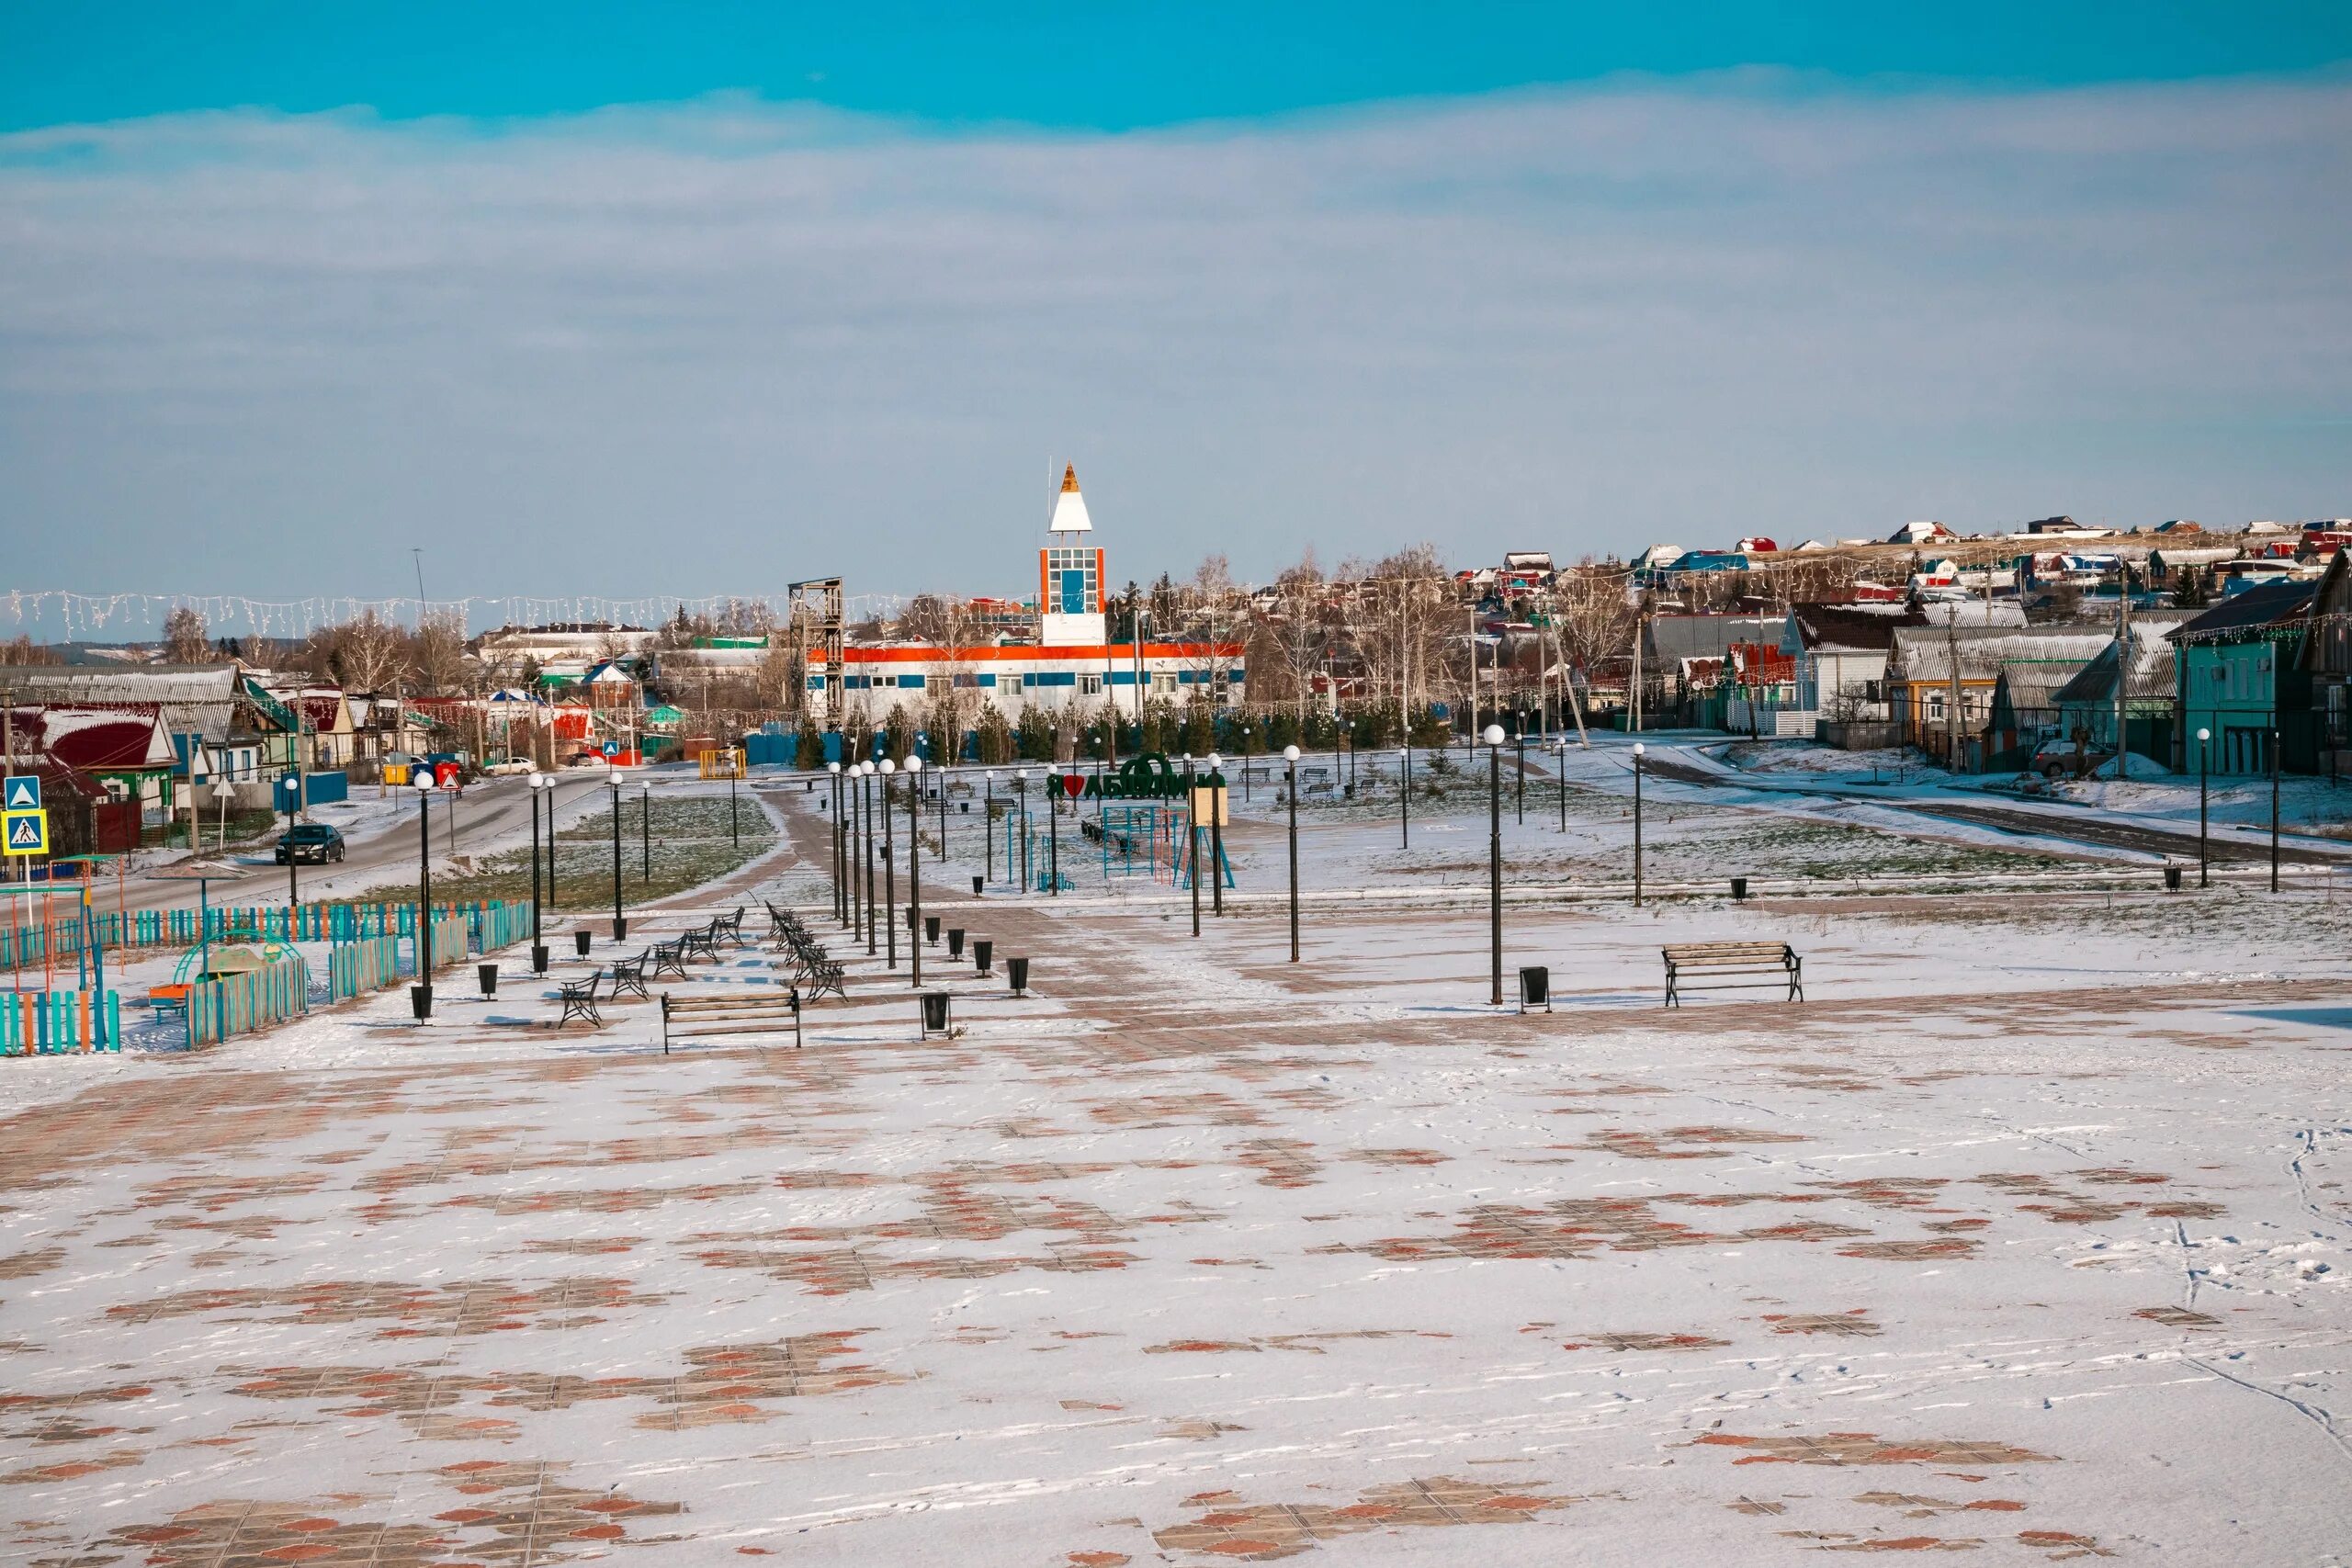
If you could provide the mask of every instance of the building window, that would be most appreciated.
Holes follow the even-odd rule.
[[[1087,674],[1080,677],[1080,687],[1082,694],[1090,695],[1101,694],[1102,687],[1102,680],[1099,675]]]
[[[1091,548],[1056,548],[1046,550],[1047,583],[1047,613],[1074,615],[1092,613],[1100,609],[1100,585],[1097,576],[1097,552]]]

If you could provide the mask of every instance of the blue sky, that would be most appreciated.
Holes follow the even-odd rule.
[[[424,547],[436,594],[741,593],[839,570],[857,592],[1023,592],[1051,460],[1076,459],[1116,581],[1187,569],[1212,551],[1261,579],[1313,547],[1327,564],[1431,539],[1452,558],[1877,534],[1915,517],[1983,529],[2058,512],[2121,524],[2352,514],[2352,6],[1703,7],[1661,20],[1632,7],[1094,7],[1080,20],[1038,9],[369,6],[131,6],[0,11],[0,636],[13,590],[383,597],[413,592],[410,549]]]
[[[727,88],[879,115],[1106,130],[1596,79],[1620,71],[1678,74],[1760,64],[1838,74],[2055,85],[2300,71],[2352,57],[2352,6],[2314,0],[2154,0],[2140,5],[1978,0],[1967,5],[1712,3],[1692,5],[1278,3],[917,5],[893,0],[828,6],[545,0],[486,5],[475,0],[328,0],[322,4],[212,3],[14,4],[0,26],[0,129],[246,106],[306,112],[363,104],[388,117],[568,115],[612,104],[679,100]]]

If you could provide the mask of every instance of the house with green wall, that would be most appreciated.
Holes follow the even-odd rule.
[[[2181,769],[2197,772],[2202,760],[2214,775],[2260,775],[2271,770],[2274,733],[2282,772],[2312,772],[2320,761],[2310,675],[2303,667],[2302,651],[2314,581],[2271,581],[2231,595],[2172,630]],[[2199,731],[2210,731],[2210,739],[2200,744]]]

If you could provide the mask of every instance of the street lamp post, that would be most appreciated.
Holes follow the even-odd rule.
[[[1221,771],[1222,758],[1213,751],[1206,760],[1210,770],[1208,780],[1210,801],[1212,859],[1210,872],[1212,882],[1213,914],[1221,918],[1224,861],[1221,832],[1223,780]]]
[[[1517,822],[1523,826],[1525,796],[1525,738],[1527,711],[1523,706],[1518,711],[1516,731],[1514,737],[1516,773],[1515,787],[1515,810]]]
[[[1201,923],[1198,856],[1199,844],[1198,797],[1192,755],[1187,751],[1182,758],[1185,769],[1188,843],[1186,860],[1190,887],[1192,933],[1196,939],[1200,934]]]
[[[984,770],[984,807],[983,820],[984,861],[984,884],[993,881],[993,785],[995,775],[993,769]]]
[[[535,770],[526,778],[532,830],[532,964],[534,973],[545,974],[548,964],[548,951],[543,942],[541,929],[539,795],[553,785],[552,778]]]
[[[1409,798],[1411,784],[1411,751],[1408,746],[1400,750],[1400,822],[1401,848],[1409,850]]]
[[[1049,823],[1049,897],[1057,898],[1060,892],[1058,868],[1058,815],[1060,801],[1068,795],[1062,785],[1062,777],[1057,772],[1046,790]]]
[[[1559,815],[1559,830],[1564,834],[1566,829],[1566,757],[1568,747],[1565,733],[1555,747],[1555,759],[1556,788]]]
[[[897,964],[896,932],[895,876],[892,853],[893,832],[890,811],[890,779],[897,772],[897,763],[886,756],[877,766],[882,778],[880,819],[882,837],[880,851],[884,874],[884,902],[882,915],[886,936],[888,967],[895,969]]]
[[[846,924],[842,867],[842,800],[840,783],[840,763],[836,761],[828,761],[829,803],[831,816],[831,876],[835,919]]]
[[[1245,722],[1239,728],[1241,756],[1241,769],[1244,778],[1245,802],[1251,800],[1250,769],[1250,725]]]
[[[641,882],[650,884],[650,782],[641,780],[640,818]]]
[[[1634,904],[1636,908],[1641,908],[1643,886],[1642,806],[1642,782],[1644,768],[1645,746],[1638,741],[1633,746],[1634,766]]]
[[[2274,727],[2269,732],[2270,811],[2270,853],[2269,887],[2274,894],[2278,891],[2279,876],[2279,730]]]
[[[620,791],[626,777],[619,770],[612,770],[608,775],[611,794],[614,908],[613,938],[616,942],[626,941],[628,927],[623,911],[622,856],[620,830]]]
[[[413,988],[414,1016],[420,1019],[430,1017],[432,1006],[432,959],[430,869],[430,803],[434,784],[429,767],[413,773],[413,783],[418,793],[420,807],[420,875],[416,921],[415,950],[418,957],[417,982]]]
[[[874,761],[869,759],[859,763],[862,777],[860,807],[862,826],[864,880],[862,910],[868,956],[876,954],[878,943],[875,908],[875,864],[873,783],[876,769]]]
[[[1288,828],[1289,915],[1290,962],[1297,964],[1300,955],[1296,766],[1300,752],[1296,745],[1287,745],[1283,751],[1289,784]]]
[[[547,774],[546,801],[548,852],[545,897],[547,907],[551,909],[558,908],[558,873],[560,865],[560,850],[556,829],[555,795],[558,780],[554,774]]]
[[[729,765],[730,833],[733,847],[740,849],[740,827],[737,788],[739,770],[734,753],[730,751]]]
[[[1026,788],[1028,771],[1024,768],[1016,771],[1015,779],[1018,795],[1021,827],[1021,888],[1024,894],[1031,889],[1031,865],[1029,819],[1026,807]],[[1012,870],[1010,847],[1008,852],[1008,873]]]
[[[2197,733],[2199,753],[2199,888],[2209,887],[2208,814],[2209,792],[2210,728],[2200,728]]]
[[[1505,737],[1499,725],[1488,725],[1483,736],[1489,749],[1490,800],[1489,878],[1490,906],[1490,1005],[1502,1005],[1501,855],[1499,824],[1499,746]]]
[[[922,983],[922,942],[919,867],[920,856],[919,836],[921,802],[918,776],[922,769],[922,758],[910,755],[906,761],[910,837],[909,850],[910,931],[910,943],[911,985],[919,988]]]

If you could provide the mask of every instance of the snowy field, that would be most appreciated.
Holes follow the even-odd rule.
[[[994,977],[925,948],[925,981],[954,992],[958,1038],[918,1043],[910,977],[831,923],[813,797],[771,793],[788,845],[631,932],[655,939],[762,895],[792,901],[849,968],[849,989],[789,1031],[662,1044],[658,1008],[631,998],[571,1029],[514,952],[492,1001],[452,976],[427,1025],[394,992],[209,1052],[0,1062],[15,1195],[0,1216],[6,1557],[53,1564],[539,1564],[603,1560],[1110,1567],[1131,1562],[1808,1562],[1820,1551],[1968,1551],[1991,1562],[2352,1563],[2352,990],[2342,960],[2352,908],[2317,884],[2274,897],[2247,881],[2166,898],[2147,860],[1947,825],[1904,832],[1893,809],[1660,784],[1645,816],[1654,875],[1790,877],[1908,857],[1917,893],[1529,904],[1507,911],[1505,964],[1551,966],[1555,1012],[1488,1008],[1483,780],[1455,776],[1401,844],[1393,795],[1304,810],[1304,962],[1286,963],[1281,813],[1258,795],[1233,830],[1233,910],[1194,941],[1182,892],[1114,878],[1065,820],[1066,897],[968,892],[984,862],[975,816],[923,852],[933,912],[998,946]],[[1515,886],[1624,876],[1632,830],[1619,754],[1569,758],[1566,829],[1548,775],[1505,832]],[[1804,956],[1805,1002],[1733,992],[1660,1010],[1662,943],[1734,938],[1788,941]],[[680,995],[749,995],[789,978],[784,955],[754,943],[696,968]],[[2135,877],[2119,887],[1999,886],[2025,868]],[[1009,955],[1034,960],[1032,996],[1005,990]]]

